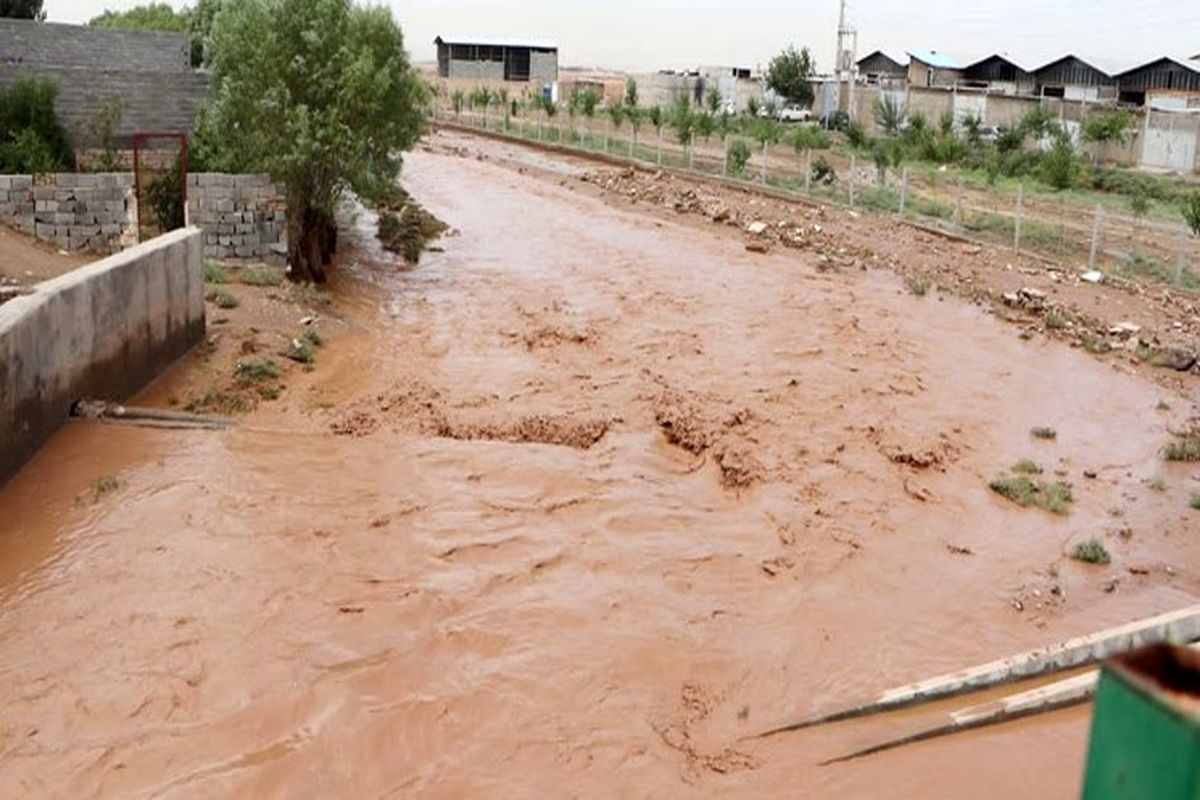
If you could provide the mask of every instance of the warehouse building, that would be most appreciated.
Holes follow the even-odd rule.
[[[554,85],[558,80],[558,47],[555,42],[543,39],[528,39],[492,36],[439,36],[433,41],[437,47],[438,73],[440,78],[484,82],[511,82],[532,83],[542,86]]]

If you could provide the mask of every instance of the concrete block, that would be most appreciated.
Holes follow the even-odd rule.
[[[10,176],[11,180],[11,185],[13,189],[17,189],[26,190],[32,188],[33,184],[32,176],[20,175]]]
[[[45,223],[39,221],[35,223],[35,234],[36,238],[44,240],[50,240],[54,238],[55,234],[55,229],[53,225]]]
[[[70,173],[58,173],[53,176],[53,181],[56,186],[61,189],[72,188],[79,185],[78,181],[81,176]]]
[[[38,186],[33,188],[34,200],[55,200],[57,190],[55,186]]]
[[[255,256],[255,251],[252,246],[243,244],[236,246],[234,251],[237,256],[241,258],[247,258]]]
[[[12,176],[6,175],[0,175],[0,189],[7,190],[12,189]]]

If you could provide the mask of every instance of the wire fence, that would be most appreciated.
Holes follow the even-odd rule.
[[[1121,277],[1146,280],[1200,292],[1200,239],[1183,223],[1121,213],[1103,204],[1083,204],[1071,197],[984,184],[925,165],[879,168],[874,162],[833,150],[798,149],[785,144],[753,143],[747,153],[745,137],[681,137],[673,128],[612,123],[611,119],[570,117],[562,114],[513,117],[501,110],[459,110],[438,106],[433,118],[536,142],[555,144],[648,166],[658,166],[770,188],[809,199],[884,212],[1022,252],[1038,253]]]

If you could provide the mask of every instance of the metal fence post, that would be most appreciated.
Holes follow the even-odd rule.
[[[1095,269],[1100,243],[1100,239],[1102,220],[1102,208],[1098,203],[1095,208],[1094,219],[1091,243],[1089,253],[1089,270]]]
[[[962,229],[963,223],[963,212],[964,190],[964,178],[958,178],[957,186],[955,212],[955,226]]]
[[[662,165],[662,139],[663,137],[661,124],[657,131],[656,163],[660,168]]]
[[[1015,208],[1014,241],[1014,251],[1020,252],[1021,236],[1022,208],[1023,204],[1023,185],[1018,185]]]
[[[760,173],[760,183],[765,186],[768,166],[768,142],[764,138],[762,153],[762,163]]]
[[[806,148],[805,152],[804,175],[804,188],[805,194],[811,194],[812,155],[812,152],[811,148]]]
[[[901,180],[901,185],[899,203],[899,213],[902,217],[905,212],[909,175],[909,167],[905,166],[902,171]]]
[[[855,183],[856,161],[856,157],[852,154],[850,158],[850,166],[848,186],[849,200],[850,207],[854,207],[855,203]]]
[[[729,135],[725,134],[723,141],[723,153],[722,176],[727,178],[728,174],[729,144]]]
[[[631,125],[631,130],[628,142],[628,160],[633,163],[634,160],[636,131],[632,127],[632,122]]]
[[[1187,266],[1186,262],[1187,258],[1186,250],[1188,231],[1186,226],[1181,225],[1179,230],[1178,241],[1176,280],[1177,285],[1183,283],[1183,277]]]
[[[694,169],[694,141],[695,137],[694,132],[689,134],[688,147],[688,169],[693,172]]]

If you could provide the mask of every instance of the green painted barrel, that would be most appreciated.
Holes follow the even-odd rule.
[[[1200,655],[1194,650],[1158,644],[1109,661],[1103,667],[1096,693],[1083,796],[1085,800],[1200,800]]]

